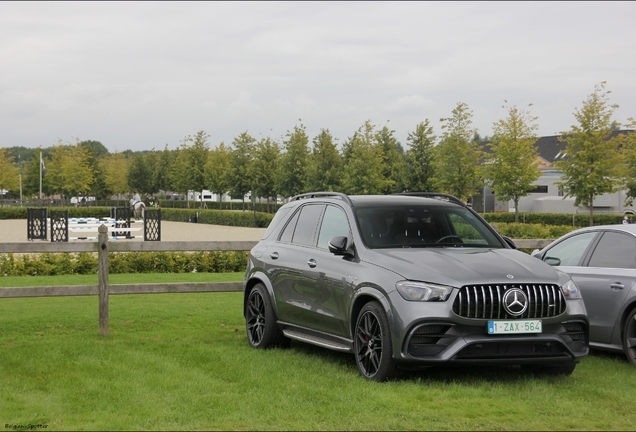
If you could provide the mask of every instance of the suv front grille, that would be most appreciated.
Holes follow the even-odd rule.
[[[461,287],[453,305],[453,310],[458,316],[469,318],[492,319],[533,318],[542,318],[558,316],[564,313],[566,309],[566,301],[559,286],[551,284],[502,284],[498,285],[472,285]],[[504,308],[503,299],[505,292],[513,288],[521,289],[525,294],[528,300],[528,306],[525,312],[520,316],[509,315]]]

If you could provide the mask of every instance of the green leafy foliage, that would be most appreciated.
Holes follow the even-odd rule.
[[[184,273],[201,272],[216,273],[244,271],[247,264],[247,251],[204,251],[202,252],[141,252],[113,253],[109,254],[109,273],[117,274],[132,273]],[[98,270],[97,253],[52,253],[30,254],[0,254],[0,276],[42,276],[84,274],[95,274]]]
[[[533,183],[540,177],[541,173],[538,168],[538,152],[534,145],[537,140],[535,132],[538,127],[536,121],[537,117],[531,116],[527,110],[508,105],[506,108],[508,113],[507,117],[495,123],[493,129],[494,136],[489,145],[493,152],[484,166],[485,175],[490,182],[492,188],[501,200],[513,200],[515,208],[515,221],[518,222],[519,198],[528,195]]]
[[[472,139],[475,131],[471,127],[473,114],[466,103],[458,103],[455,109],[453,109],[451,117],[441,119],[443,132],[441,141],[437,148],[437,162],[435,183],[440,192],[445,192],[455,196],[464,201],[473,195],[482,184],[481,174],[479,170],[479,164],[482,157],[482,152],[478,146]]]
[[[617,139],[610,139],[612,132],[612,116],[618,105],[609,103],[609,91],[605,91],[605,81],[595,86],[594,92],[584,101],[581,109],[577,109],[574,114],[578,124],[572,126],[571,131],[564,134],[562,140],[567,142],[565,150],[566,157],[555,162],[555,166],[563,172],[563,181],[559,183],[566,196],[575,197],[575,205],[583,204],[589,207],[589,225],[594,225],[593,204],[595,198],[600,195],[614,192],[621,182],[623,167]]]
[[[412,191],[433,191],[434,163],[434,147],[436,138],[433,132],[433,128],[427,118],[425,121],[418,124],[413,132],[409,132],[407,139],[410,148],[406,151],[407,179],[406,187]]]

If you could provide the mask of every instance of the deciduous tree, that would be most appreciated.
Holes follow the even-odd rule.
[[[316,191],[338,191],[341,186],[343,161],[332,136],[328,129],[321,129],[320,133],[312,140],[313,144],[313,149],[308,161],[308,167],[307,171],[308,177],[308,189]]]
[[[286,197],[293,196],[306,191],[307,177],[307,164],[309,153],[308,142],[309,140],[305,130],[305,126],[301,124],[294,127],[292,131],[287,131],[286,138],[283,143],[284,151],[281,157],[279,176],[279,191]]]
[[[231,187],[229,172],[230,168],[232,149],[221,142],[218,147],[212,149],[208,155],[208,159],[205,168],[205,175],[207,188],[218,195],[219,199],[219,203],[221,203],[223,195],[227,193]]]
[[[89,161],[90,155],[89,149],[76,143],[77,144],[64,143],[60,141],[53,149],[52,156],[52,160],[47,175],[51,175],[50,182],[52,187],[57,192],[71,196],[76,196],[79,194],[87,195],[95,179],[93,170],[90,165]]]
[[[345,162],[342,183],[343,188],[345,193],[352,194],[379,194],[383,192],[387,186],[387,181],[382,173],[383,155],[380,146],[376,145],[376,139],[374,127],[368,119],[344,145],[344,158]]]
[[[515,222],[518,222],[519,208],[519,198],[528,195],[533,183],[540,177],[541,173],[538,168],[538,153],[534,145],[537,140],[535,132],[539,127],[536,123],[537,117],[533,116],[525,109],[504,104],[503,108],[507,110],[507,118],[496,121],[493,125],[493,137],[489,144],[493,152],[485,165],[485,174],[498,198],[505,200],[513,200],[515,208]]]
[[[433,128],[427,118],[425,121],[418,124],[413,132],[409,132],[407,138],[409,145],[409,149],[406,153],[407,177],[407,189],[411,191],[433,191],[433,186],[432,181],[434,174],[434,147],[436,138],[433,132]]]
[[[623,180],[627,189],[627,204],[632,204],[636,196],[636,130],[636,119],[632,118],[629,118],[626,127],[631,130],[630,132],[622,136],[621,135],[622,152],[624,156],[625,170],[623,176]]]
[[[233,140],[233,149],[231,153],[230,164],[230,169],[228,173],[228,179],[230,183],[230,195],[233,197],[240,197],[242,200],[242,209],[245,210],[244,196],[250,191],[253,184],[251,177],[250,179],[253,147],[256,141],[246,130]]]
[[[19,189],[19,168],[15,162],[9,157],[5,148],[0,148],[0,190],[15,191]]]
[[[128,184],[128,173],[130,164],[130,160],[122,153],[116,152],[103,157],[100,160],[101,169],[104,174],[104,180],[106,191],[112,194],[126,194],[130,192],[131,188]]]
[[[252,181],[252,192],[255,197],[263,197],[267,198],[267,206],[269,211],[270,196],[276,198],[278,190],[278,183],[276,178],[280,157],[280,148],[278,144],[268,137],[260,140],[254,145],[252,162],[250,166],[250,177]]]
[[[572,126],[570,131],[563,134],[561,139],[566,142],[565,152],[566,156],[556,162],[555,166],[563,172],[562,182],[557,183],[562,187],[566,197],[570,196],[575,197],[575,205],[583,204],[589,207],[590,225],[593,226],[593,213],[594,199],[600,195],[614,192],[620,184],[622,166],[617,139],[610,139],[612,131],[612,116],[618,105],[610,104],[609,97],[610,91],[605,90],[605,81],[595,85],[594,91],[583,103],[582,107],[573,112],[578,124]]]
[[[472,119],[472,110],[464,103],[458,103],[455,109],[453,109],[451,118],[441,118],[443,132],[441,142],[438,147],[437,155],[436,183],[441,191],[449,193],[464,201],[468,200],[478,189],[481,185],[482,181],[479,170],[479,163],[482,157],[482,152],[478,146],[472,139],[475,131],[471,129]]]
[[[380,149],[382,156],[382,174],[385,180],[381,193],[386,194],[396,193],[404,191],[406,182],[406,162],[404,156],[404,151],[401,145],[395,136],[395,131],[390,129],[386,125],[375,134],[376,144]]]

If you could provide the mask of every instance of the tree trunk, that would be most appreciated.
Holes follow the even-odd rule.
[[[515,210],[515,223],[518,223],[519,221],[519,208],[518,210],[519,197],[515,196],[514,198]]]
[[[594,225],[593,220],[593,196],[590,196],[588,202],[590,211],[589,212],[590,218],[589,222],[589,226],[593,226]]]

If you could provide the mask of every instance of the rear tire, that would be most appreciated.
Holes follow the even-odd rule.
[[[390,330],[385,311],[379,303],[375,302],[370,302],[365,305],[360,312],[356,322],[354,338],[354,349],[357,367],[362,377],[372,381],[385,381],[390,380],[396,376],[397,370],[397,366],[392,356],[392,344]]]
[[[623,330],[623,348],[626,355],[627,359],[630,364],[636,365],[636,309],[633,309],[629,315],[624,325]]]
[[[284,336],[276,324],[276,318],[267,289],[263,284],[257,284],[251,291],[247,301],[245,314],[246,320],[246,330],[249,344],[254,348],[263,349],[278,345],[283,346],[289,346],[289,339]]]

